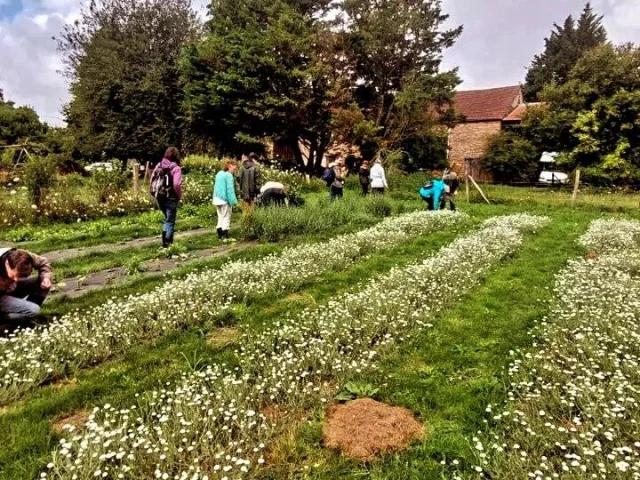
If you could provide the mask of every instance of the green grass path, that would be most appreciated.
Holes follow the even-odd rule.
[[[506,371],[512,350],[530,345],[529,328],[547,313],[554,275],[580,250],[575,241],[597,214],[562,210],[548,213],[553,217],[553,223],[536,234],[527,236],[522,250],[490,275],[482,285],[466,296],[465,300],[434,321],[435,327],[401,346],[383,361],[381,372],[369,375],[362,380],[381,387],[380,400],[411,409],[426,426],[428,433],[425,439],[406,452],[388,457],[373,465],[365,466],[346,461],[337,455],[322,449],[321,429],[324,412],[317,411],[313,422],[298,429],[297,443],[286,460],[286,471],[275,469],[264,476],[270,479],[301,478],[336,479],[434,480],[453,477],[439,462],[459,458],[472,460],[469,442],[476,431],[484,428],[487,404],[499,404],[506,396]]]

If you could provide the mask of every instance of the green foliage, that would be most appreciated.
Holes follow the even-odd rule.
[[[51,158],[38,158],[36,157],[29,160],[24,167],[24,183],[28,190],[30,199],[36,207],[41,208],[47,191],[54,187],[56,183],[56,177],[57,165]]]
[[[186,246],[178,243],[174,243],[167,248],[160,248],[157,253],[156,258],[164,258],[168,259],[175,258],[186,258],[188,250]]]
[[[370,195],[366,200],[365,207],[366,211],[375,217],[382,218],[387,217],[391,215],[393,211],[393,206],[391,202],[387,197],[380,195]]]
[[[126,270],[126,274],[130,276],[146,272],[146,268],[144,264],[144,258],[138,255],[133,256],[128,258],[124,264],[125,270]]]
[[[528,140],[510,132],[501,132],[492,138],[490,142],[486,153],[481,160],[484,167],[488,169],[493,175],[495,180],[499,182],[530,182],[535,181],[537,172],[539,155],[534,145]]]
[[[536,101],[543,88],[552,83],[564,84],[569,78],[570,72],[583,55],[592,48],[607,43],[607,33],[605,28],[602,24],[602,16],[598,16],[593,10],[589,2],[587,3],[577,23],[572,16],[567,17],[563,25],[554,24],[554,29],[549,37],[545,39],[545,49],[542,54],[536,55],[527,73],[524,90],[525,98],[530,101]]]
[[[13,102],[0,100],[0,145],[10,145],[22,142],[28,140],[37,140],[41,138],[46,134],[48,127],[41,122],[36,112],[31,107],[23,106],[17,108]]]
[[[123,191],[129,185],[129,170],[123,170],[121,161],[115,159],[111,162],[113,166],[112,170],[102,169],[97,169],[92,172],[91,179],[91,186],[97,197],[98,202],[104,204],[112,197]]]
[[[352,381],[354,382],[347,382],[342,390],[336,395],[335,399],[341,402],[345,402],[360,398],[376,398],[380,389],[369,383],[358,382]]]
[[[92,158],[111,157],[122,159],[135,158],[141,160],[158,159],[169,144],[180,145],[183,135],[183,124],[180,117],[182,94],[177,71],[179,58],[184,45],[197,37],[200,26],[188,0],[144,0],[133,2],[122,0],[92,0],[75,23],[66,27],[59,41],[59,48],[65,57],[72,99],[65,112],[69,127],[75,143],[85,156]]]

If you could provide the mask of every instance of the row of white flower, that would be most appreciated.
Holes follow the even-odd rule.
[[[493,433],[484,440],[473,439],[480,460],[472,476],[480,478],[546,479],[640,479],[640,256],[639,245],[640,221],[600,220],[593,223],[578,242],[586,249],[605,253],[573,261],[556,276],[554,305],[551,312],[532,333],[535,340],[534,351],[518,355],[510,367],[511,386],[506,406],[494,412],[495,407],[489,406],[494,426]]]
[[[489,226],[457,240],[422,262],[395,269],[361,287],[354,293],[345,293],[326,303],[279,322],[262,332],[243,336],[237,355],[238,367],[210,366],[199,372],[186,374],[178,386],[146,394],[136,407],[118,410],[109,405],[95,409],[84,428],[78,431],[70,427],[69,438],[62,440],[42,478],[70,479],[109,478],[145,479],[152,478],[189,480],[208,479],[227,480],[245,478],[263,463],[265,446],[278,427],[262,413],[268,406],[283,411],[321,405],[335,390],[332,386],[359,372],[373,368],[382,350],[430,326],[436,314],[459,299],[479,282],[482,277],[501,260],[518,250],[523,240],[522,233],[544,225],[547,219],[521,215],[490,222]]]
[[[46,326],[22,331],[5,339],[0,339],[0,404],[13,400],[45,381],[81,367],[97,363],[124,351],[142,340],[153,339],[172,331],[215,317],[229,307],[232,302],[262,295],[270,295],[292,290],[326,272],[344,268],[358,258],[397,245],[411,236],[432,232],[459,224],[468,217],[462,213],[449,212],[443,213],[416,212],[398,217],[387,219],[375,226],[356,233],[342,235],[323,243],[307,244],[253,261],[235,261],[227,263],[220,269],[210,269],[190,274],[186,278],[169,281],[149,293],[133,295],[121,300],[113,300],[85,311],[78,311],[68,314]]]

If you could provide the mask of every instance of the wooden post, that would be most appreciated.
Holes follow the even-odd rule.
[[[476,189],[478,190],[482,197],[487,203],[488,204],[490,204],[490,202],[480,187],[473,178],[473,177],[469,175],[468,177],[472,182]]]
[[[139,165],[137,161],[133,160],[131,163],[132,167],[133,181],[133,185],[134,195],[138,197],[139,191]]]
[[[465,159],[465,179],[466,199],[467,203],[470,203],[470,198],[469,179],[469,174],[470,164],[469,166],[470,161],[469,159]]]
[[[575,204],[579,190],[581,172],[579,169],[576,172],[574,184],[574,188],[572,198],[572,204]]]

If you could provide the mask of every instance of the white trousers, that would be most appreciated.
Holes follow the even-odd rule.
[[[218,218],[217,227],[223,230],[229,230],[230,228],[232,212],[232,207],[229,203],[221,205],[216,205],[217,215]]]

